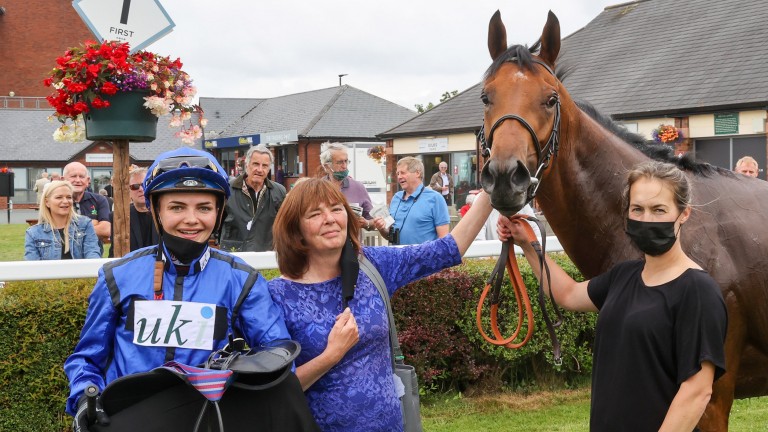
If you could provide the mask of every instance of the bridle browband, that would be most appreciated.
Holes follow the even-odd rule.
[[[543,148],[535,132],[529,123],[523,118],[515,114],[506,114],[497,119],[493,124],[486,138],[484,122],[478,133],[478,137],[484,158],[489,158],[493,142],[493,136],[496,129],[506,120],[517,120],[527,129],[531,136],[537,153],[537,166],[536,171],[531,178],[531,184],[528,189],[527,194],[526,203],[529,203],[535,196],[539,187],[544,170],[549,166],[559,149],[560,105],[560,101],[558,97],[555,107],[555,114],[553,128],[548,141]],[[533,57],[531,61],[542,66],[553,76],[556,76],[552,69],[545,63]],[[512,61],[517,58],[512,58],[507,61]]]

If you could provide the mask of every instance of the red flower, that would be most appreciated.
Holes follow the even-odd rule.
[[[118,92],[118,87],[112,83],[110,82],[106,82],[102,85],[101,89],[101,93],[103,93],[109,95],[113,95]]]
[[[85,84],[69,82],[66,86],[69,91],[73,93],[82,93],[83,91],[87,90],[87,86]]]
[[[110,106],[110,102],[96,97],[91,103],[91,105],[95,108],[105,108]]]

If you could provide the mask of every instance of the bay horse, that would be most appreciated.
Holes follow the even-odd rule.
[[[489,23],[488,46],[493,62],[484,76],[482,98],[485,106],[483,128],[479,136],[488,160],[481,172],[481,185],[490,196],[493,207],[508,216],[514,214],[535,194],[538,203],[567,254],[587,279],[606,271],[619,262],[643,257],[624,232],[624,219],[621,196],[626,171],[640,162],[653,159],[674,163],[683,170],[691,181],[694,201],[692,215],[682,230],[682,244],[688,255],[710,274],[721,287],[728,311],[728,327],[726,339],[726,373],[714,383],[712,396],[699,425],[702,431],[727,431],[732,399],[768,395],[768,218],[768,183],[696,161],[690,156],[676,157],[669,148],[650,143],[599,113],[587,103],[575,102],[554,72],[561,42],[559,22],[551,10],[540,39],[531,49],[518,45],[507,48],[505,27],[497,10]]]

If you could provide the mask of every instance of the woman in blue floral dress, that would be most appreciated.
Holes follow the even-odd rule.
[[[365,273],[358,272],[354,296],[342,311],[341,251],[348,242],[356,254],[364,254],[380,272],[390,296],[399,288],[411,282],[460,263],[462,257],[489,215],[491,209],[487,195],[481,192],[468,214],[447,237],[422,244],[403,247],[361,247],[358,240],[359,229],[355,216],[340,191],[329,182],[321,179],[312,179],[299,184],[288,194],[279,211],[274,226],[274,244],[281,276],[269,282],[269,289],[275,302],[282,307],[290,336],[301,343],[302,351],[296,362],[296,372],[317,422],[323,431],[402,431],[403,423],[399,399],[393,378],[387,311],[377,289]]]

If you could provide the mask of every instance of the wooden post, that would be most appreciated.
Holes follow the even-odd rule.
[[[130,252],[130,220],[129,205],[130,201],[128,188],[130,159],[128,140],[113,140],[113,196],[114,204],[112,228],[113,232],[113,252],[115,257],[121,257]]]

